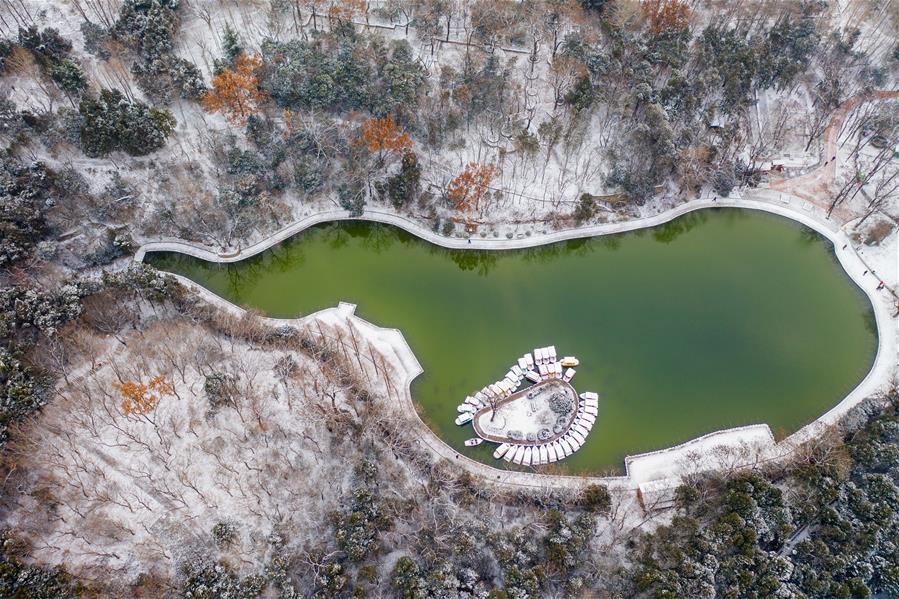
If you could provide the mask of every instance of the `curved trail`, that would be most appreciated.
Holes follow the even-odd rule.
[[[819,166],[808,173],[799,176],[774,180],[770,184],[770,189],[792,194],[822,209],[827,210],[833,192],[832,187],[835,181],[839,159],[839,150],[838,143],[843,124],[850,112],[865,102],[895,99],[899,99],[899,91],[876,91],[869,95],[856,95],[843,102],[835,111],[822,136],[822,155],[819,160]],[[833,211],[833,215],[847,222],[857,217],[848,206],[840,205]]]
[[[259,242],[230,253],[220,253],[180,239],[166,239],[143,244],[135,254],[135,261],[142,261],[147,251],[175,251],[220,264],[236,262],[257,254],[314,225],[337,220],[364,220],[395,225],[429,242],[446,248],[493,250],[526,248],[572,239],[620,233],[660,225],[694,210],[719,207],[732,207],[756,209],[784,216],[814,229],[829,240],[842,267],[870,299],[875,315],[879,343],[874,365],[857,387],[825,414],[778,443],[766,423],[710,433],[674,447],[625,458],[625,476],[611,477],[550,475],[504,470],[470,459],[448,445],[422,421],[411,397],[410,384],[423,371],[400,330],[380,328],[354,315],[355,305],[345,304],[297,319],[269,321],[302,325],[313,320],[349,320],[367,335],[388,343],[399,372],[403,375],[404,400],[414,415],[414,435],[434,454],[494,484],[542,488],[578,488],[591,483],[605,484],[612,490],[632,490],[649,481],[660,481],[663,487],[675,487],[683,475],[702,470],[747,467],[787,457],[800,445],[820,435],[868,397],[888,389],[893,383],[899,361],[899,323],[893,313],[897,272],[885,277],[888,289],[876,291],[877,277],[868,275],[870,268],[860,257],[839,223],[826,217],[827,194],[831,194],[839,159],[837,143],[846,116],[865,101],[899,98],[899,91],[878,91],[871,95],[857,95],[845,101],[835,112],[823,134],[822,153],[818,167],[805,175],[772,181],[768,189],[754,190],[752,199],[693,200],[656,215],[623,222],[602,224],[515,239],[464,239],[443,237],[403,216],[380,210],[367,210],[358,218],[342,210],[327,211],[304,217]],[[243,310],[184,277],[174,276],[210,301],[240,314]],[[843,225],[855,218],[845,207],[840,207],[832,213]]]
[[[231,255],[220,255],[206,248],[179,239],[147,243],[138,250],[134,260],[142,261],[147,251],[175,251],[213,262],[226,263],[238,261],[254,255],[315,224],[340,220],[365,220],[395,225],[430,242],[447,248],[497,250],[530,247],[571,239],[612,234],[660,225],[692,211],[718,207],[734,207],[761,210],[790,218],[816,230],[833,243],[835,253],[845,271],[865,292],[873,306],[878,332],[878,346],[874,365],[860,384],[832,409],[778,444],[766,423],[715,432],[671,448],[627,457],[624,476],[611,477],[551,475],[503,470],[473,460],[459,453],[436,435],[421,419],[411,397],[410,384],[423,370],[400,331],[378,327],[354,315],[354,305],[345,304],[297,319],[268,319],[271,323],[303,326],[317,319],[327,322],[350,321],[374,343],[380,343],[386,354],[394,356],[397,369],[403,375],[403,400],[414,415],[412,432],[432,453],[496,484],[545,488],[579,488],[585,484],[598,483],[617,490],[635,489],[642,483],[663,479],[675,486],[682,475],[703,470],[752,466],[786,457],[800,444],[818,436],[866,398],[889,387],[893,379],[897,358],[897,321],[890,315],[891,299],[887,291],[877,291],[874,276],[866,275],[868,268],[852,247],[849,238],[832,221],[765,199],[730,200],[695,200],[650,217],[537,235],[523,239],[462,239],[442,237],[414,222],[398,215],[375,210],[366,211],[361,217],[352,217],[345,211],[328,211],[301,219],[270,237]],[[180,280],[212,302],[238,314],[243,310],[180,275]]]

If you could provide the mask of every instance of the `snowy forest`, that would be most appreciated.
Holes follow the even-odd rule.
[[[232,314],[132,257],[144,242],[177,237],[227,253],[255,243],[304,216],[329,211],[394,214],[447,237],[513,238],[652,215],[695,197],[761,197],[789,189],[846,227],[856,242],[875,251],[897,237],[899,214],[899,4],[894,0],[804,1],[743,0],[0,0],[0,597],[342,598],[364,597],[520,599],[542,597],[899,597],[899,391],[871,398],[841,425],[806,446],[787,463],[697,475],[678,488],[675,508],[655,511],[593,483],[574,490],[505,488],[484,483],[408,441],[401,431],[389,356],[359,346],[351,323],[331,322],[304,329],[274,326],[256,313]]]

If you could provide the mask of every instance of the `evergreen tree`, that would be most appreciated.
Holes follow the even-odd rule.
[[[84,90],[87,86],[87,79],[81,67],[76,63],[68,59],[64,59],[50,67],[49,72],[50,77],[57,85],[60,89],[68,94],[76,94]]]
[[[97,97],[90,95],[83,97],[78,109],[82,119],[80,130],[80,141],[85,154],[92,157],[105,156],[114,151],[123,151],[134,156],[146,155],[164,146],[167,138],[174,129],[176,122],[170,111],[151,108],[140,102],[129,102],[119,91],[103,89]]]
[[[387,192],[391,202],[396,208],[400,208],[406,205],[417,196],[420,190],[420,184],[421,170],[416,154],[411,151],[407,151],[403,154],[400,172],[388,179],[387,186]]]

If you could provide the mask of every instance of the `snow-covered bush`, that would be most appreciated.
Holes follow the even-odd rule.
[[[182,583],[181,590],[185,599],[251,599],[261,595],[266,586],[264,578],[258,575],[251,575],[241,579],[225,564],[215,562],[208,557],[197,555],[184,560],[181,566]]]
[[[1,530],[0,535],[0,597],[38,599],[73,599],[79,595],[74,584],[70,580],[68,576],[59,570],[46,570],[23,563],[14,555],[22,545],[10,530]]]
[[[97,96],[87,95],[83,97],[79,106],[79,112],[82,118],[80,129],[80,140],[82,148],[86,155],[93,157],[105,156],[114,151],[123,151],[134,156],[142,156],[153,152],[164,146],[169,135],[174,131],[176,120],[169,111],[149,107],[138,101],[129,101],[117,90],[102,89]]]
[[[570,397],[564,393],[555,393],[549,398],[548,402],[550,409],[557,414],[568,414],[572,411],[573,403]]]
[[[237,526],[234,522],[226,521],[222,521],[215,524],[212,529],[212,534],[214,542],[219,549],[225,548],[231,545],[237,538]]]
[[[228,373],[213,373],[206,376],[204,383],[204,390],[210,406],[210,413],[215,413],[220,407],[233,404],[235,394],[237,390],[236,384],[238,379],[232,374]]]
[[[331,513],[331,518],[338,547],[345,552],[350,561],[360,561],[369,555],[377,551],[378,546],[377,539],[379,532],[392,526],[390,520],[383,511],[378,497],[366,485],[360,485],[353,490],[350,500],[350,506],[347,511]]]
[[[0,164],[0,267],[7,267],[27,257],[34,244],[48,235],[49,227],[45,218],[45,213],[52,204],[55,190],[55,175],[40,162],[25,166],[13,158],[4,158]]]

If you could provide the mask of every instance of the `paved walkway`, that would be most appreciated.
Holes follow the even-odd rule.
[[[824,164],[803,176],[771,182],[770,189],[744,191],[745,198],[693,200],[651,217],[552,232],[519,239],[471,239],[444,237],[403,216],[382,210],[370,209],[357,218],[342,210],[326,211],[300,219],[271,236],[248,247],[222,253],[179,239],[164,239],[142,245],[134,257],[140,262],[149,251],[175,251],[220,264],[236,262],[257,254],[314,225],[338,220],[364,220],[394,225],[441,247],[461,249],[499,250],[532,247],[566,240],[612,234],[660,225],[695,210],[719,207],[736,207],[760,210],[788,217],[818,231],[833,243],[835,255],[847,273],[869,298],[874,309],[878,334],[878,347],[874,365],[862,382],[830,411],[777,444],[767,423],[715,432],[672,448],[626,457],[624,477],[559,476],[501,470],[466,457],[448,445],[421,420],[411,398],[410,384],[423,370],[399,330],[380,328],[354,315],[355,305],[345,304],[294,320],[267,319],[276,324],[302,325],[316,319],[334,322],[350,320],[373,344],[387,343],[385,354],[394,358],[396,371],[402,373],[408,412],[415,415],[414,434],[434,454],[496,484],[545,488],[578,488],[593,482],[606,485],[613,490],[632,490],[644,482],[665,480],[676,486],[680,476],[692,471],[749,466],[786,457],[799,445],[820,435],[865,399],[892,386],[899,361],[897,320],[893,313],[897,273],[893,272],[883,277],[892,289],[876,291],[877,277],[868,276],[869,266],[860,258],[840,225],[850,222],[854,216],[842,206],[828,220],[826,213],[837,165],[829,156],[838,156],[837,145],[844,118],[868,96],[855,96],[838,108],[823,135]],[[211,301],[238,315],[243,310],[180,276],[182,282]],[[899,98],[899,92],[876,92],[876,99]]]
[[[615,233],[659,225],[692,211],[717,207],[736,207],[760,210],[788,217],[816,230],[833,243],[836,256],[850,277],[865,291],[873,305],[879,336],[878,350],[874,365],[863,381],[836,406],[814,422],[777,444],[766,423],[715,432],[672,448],[625,458],[625,476],[613,477],[564,476],[500,470],[465,457],[440,439],[420,418],[411,397],[410,384],[423,370],[400,331],[378,327],[354,315],[354,306],[344,304],[296,320],[268,319],[274,324],[293,324],[301,327],[315,319],[337,322],[348,319],[373,345],[388,339],[389,350],[381,352],[395,358],[395,368],[403,377],[404,401],[408,403],[408,413],[415,415],[412,430],[420,443],[436,455],[495,484],[528,487],[577,489],[588,483],[604,484],[612,490],[632,490],[645,481],[667,479],[677,484],[678,477],[690,472],[727,467],[749,466],[781,458],[791,453],[797,445],[818,435],[866,398],[889,387],[895,374],[897,359],[897,320],[891,315],[892,299],[885,291],[878,291],[873,277],[864,274],[868,269],[852,247],[849,239],[838,226],[813,210],[799,211],[768,196],[750,199],[694,200],[655,216],[626,222],[605,224],[513,240],[467,240],[441,237],[409,220],[387,212],[367,211],[362,219],[396,225],[431,242],[446,247],[496,250],[534,246],[569,239]],[[143,245],[135,257],[141,261],[147,251],[177,251],[215,262],[233,262],[258,253],[295,233],[320,222],[353,218],[344,211],[334,211],[307,218],[283,230],[271,238],[256,244],[232,256],[221,256],[209,250],[184,241],[161,241]],[[236,314],[243,310],[183,277],[177,277],[186,285],[212,302]],[[802,202],[794,198],[791,203]]]
[[[807,174],[795,177],[775,179],[770,182],[770,189],[794,195],[826,211],[834,197],[834,185],[839,159],[839,138],[845,120],[849,113],[864,102],[899,98],[899,91],[879,91],[869,95],[865,94],[853,96],[837,108],[822,136],[822,155],[817,168]],[[845,223],[861,216],[845,205],[840,205],[834,209],[832,216]]]

